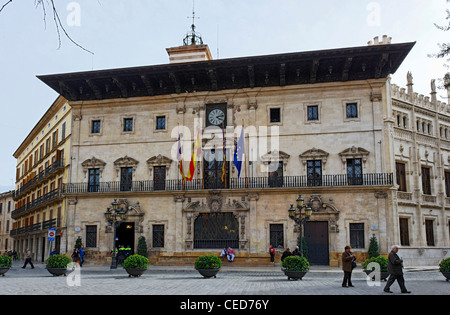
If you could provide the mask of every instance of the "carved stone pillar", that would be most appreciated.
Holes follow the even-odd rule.
[[[175,213],[171,216],[174,218],[174,222],[170,224],[169,222],[169,224],[171,227],[174,234],[175,251],[180,252],[184,251],[184,247],[183,226],[183,203],[185,199],[184,195],[176,195],[175,197],[174,195],[175,206],[174,211]]]
[[[247,235],[247,239],[249,239],[249,252],[252,253],[256,253],[258,249],[257,246],[261,239],[259,236],[257,224],[257,202],[259,199],[259,195],[255,193],[251,193],[248,197],[250,201],[249,223],[249,227]]]

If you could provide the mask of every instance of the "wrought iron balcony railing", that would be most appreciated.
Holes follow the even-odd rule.
[[[375,174],[364,174],[360,176],[349,176],[345,174],[337,175],[325,175],[319,178],[310,179],[306,176],[287,176],[276,178],[260,177],[234,178],[228,179],[227,184],[220,181],[209,181],[200,179],[196,179],[191,182],[186,182],[182,180],[162,180],[158,181],[148,180],[123,183],[118,181],[112,182],[102,182],[94,184],[86,183],[72,183],[64,185],[64,193],[68,194],[93,193],[114,193],[131,191],[132,192],[171,191],[184,191],[216,189],[261,189],[284,188],[332,187],[365,186],[393,186],[393,173],[377,173]]]
[[[37,198],[32,201],[13,211],[12,210],[11,217],[16,220],[19,216],[24,215],[30,211],[35,210],[52,202],[55,200],[63,198],[62,193],[62,189],[58,188],[42,196]]]
[[[11,237],[16,236],[33,233],[35,233],[47,230],[48,228],[61,227],[61,220],[60,218],[57,218],[49,220],[40,223],[34,224],[16,229],[10,231],[10,235]]]

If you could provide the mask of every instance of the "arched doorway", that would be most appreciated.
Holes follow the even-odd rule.
[[[200,213],[194,223],[194,249],[222,249],[225,247],[239,248],[239,224],[237,219],[232,212],[218,213]]]

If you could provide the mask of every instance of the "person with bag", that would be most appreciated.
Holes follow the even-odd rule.
[[[342,287],[354,287],[351,281],[351,277],[352,273],[353,270],[356,265],[355,260],[356,260],[356,256],[350,252],[351,247],[350,246],[346,246],[344,251],[342,255],[342,268],[344,272],[344,276],[342,284]]]

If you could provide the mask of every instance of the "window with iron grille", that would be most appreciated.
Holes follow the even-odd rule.
[[[274,248],[284,248],[284,229],[283,224],[270,224],[270,245],[273,245]]]
[[[91,226],[86,226],[86,247],[89,248],[93,248],[97,247],[97,226],[95,225],[89,225]]]
[[[357,103],[350,103],[346,104],[346,115],[347,119],[356,118],[358,118],[358,107]]]
[[[166,128],[166,117],[164,116],[159,116],[157,117],[156,118],[156,130],[165,130]]]
[[[99,120],[93,120],[92,122],[91,129],[91,133],[94,134],[99,134],[101,131],[101,121]]]
[[[164,225],[152,225],[153,229],[152,234],[153,234],[152,239],[152,247],[155,248],[163,248],[164,246]]]
[[[315,121],[319,120],[318,106],[316,105],[312,106],[309,106],[307,107],[308,121]]]
[[[365,247],[364,236],[364,223],[350,223],[350,246],[353,248],[363,248]]]
[[[132,132],[133,130],[133,118],[124,118],[124,122],[123,127],[124,127],[123,131],[126,132]]]

